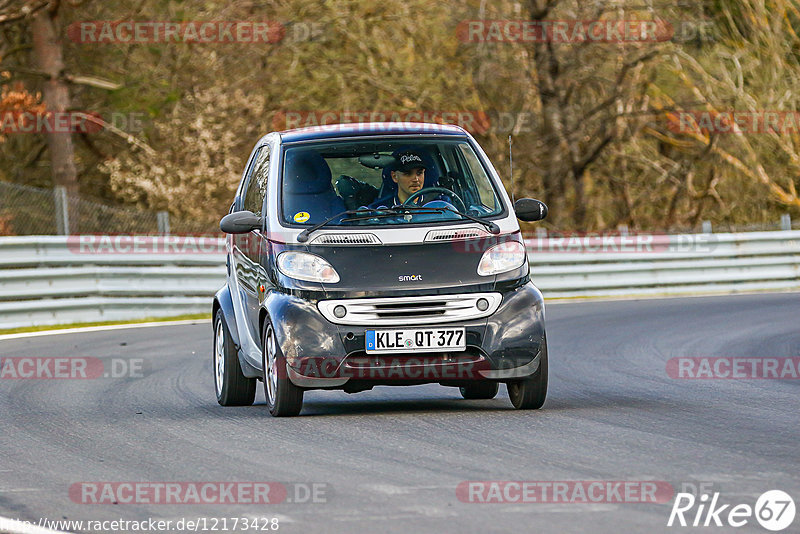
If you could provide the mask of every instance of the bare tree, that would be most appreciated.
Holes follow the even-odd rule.
[[[36,68],[45,78],[43,89],[44,102],[49,113],[62,114],[70,109],[70,101],[69,88],[66,80],[62,46],[58,22],[59,0],[53,0],[46,8],[40,9],[33,15],[31,27]],[[78,190],[77,171],[75,164],[73,139],[70,131],[59,131],[54,127],[46,133],[52,168],[53,183],[66,188],[68,193],[76,194]]]

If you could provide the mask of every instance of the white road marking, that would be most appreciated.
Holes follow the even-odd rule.
[[[174,326],[196,324],[206,324],[211,322],[211,319],[196,319],[190,320],[155,322],[132,324],[110,325],[85,327],[51,330],[0,335],[0,340],[16,339],[23,338],[75,333],[132,329],[165,326]]]
[[[377,493],[392,495],[408,494],[424,490],[433,490],[450,488],[450,486],[437,485],[417,486],[402,486],[387,484],[362,484],[357,488],[368,490]]]

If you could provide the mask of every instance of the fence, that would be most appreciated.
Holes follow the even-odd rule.
[[[170,217],[166,211],[157,212],[116,207],[68,194],[64,188],[45,189],[15,184],[0,182],[0,235],[52,235],[113,233],[118,234],[134,234],[205,233],[217,230],[215,221],[193,221]]]
[[[95,236],[38,236],[30,237],[0,237],[0,329],[39,325],[122,320],[210,312],[210,297],[225,281],[224,241],[218,238],[115,236],[114,254],[100,246],[82,246],[88,243],[101,244]],[[666,236],[586,236],[535,238],[527,240],[532,279],[548,299],[590,297],[676,295],[800,289],[800,230],[738,234],[693,234]]]

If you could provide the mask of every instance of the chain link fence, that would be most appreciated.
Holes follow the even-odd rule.
[[[31,235],[108,234],[219,234],[217,222],[184,220],[171,216],[166,212],[156,212],[116,207],[67,194],[63,188],[45,189],[22,185],[0,182],[0,236]]]
[[[156,234],[201,235],[219,234],[218,221],[183,220],[165,213],[116,207],[66,194],[64,188],[46,189],[4,182],[0,182],[0,236],[29,235],[106,234]],[[785,215],[772,223],[743,225],[717,224],[713,226],[706,220],[694,227],[683,227],[660,231],[652,230],[648,233],[668,234],[691,233],[730,233],[800,229],[800,218],[793,219]],[[528,237],[559,236],[576,234],[565,230],[524,227],[522,232]],[[603,233],[626,235],[630,231],[623,225],[613,231]],[[634,234],[643,232],[630,230]]]

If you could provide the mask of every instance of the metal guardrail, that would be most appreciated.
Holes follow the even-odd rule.
[[[800,289],[800,231],[778,231],[729,234],[698,234],[639,236],[540,238],[526,240],[531,266],[531,277],[547,298],[605,297],[626,296],[675,296],[693,294],[732,293],[750,291]]]
[[[210,312],[210,297],[225,281],[224,241],[216,238],[151,237],[101,236],[28,236],[24,237],[0,237],[0,329],[39,325],[125,320]],[[661,236],[589,236],[541,237],[526,240],[533,280],[548,299],[561,298],[676,295],[742,292],[746,291],[800,289],[800,230],[733,234],[709,234]]]
[[[224,240],[218,238],[119,236],[90,236],[82,242],[82,236],[25,236],[21,237],[0,237],[0,329],[15,328],[27,326],[127,320],[204,313],[210,313],[210,297],[223,285],[225,278]]]

